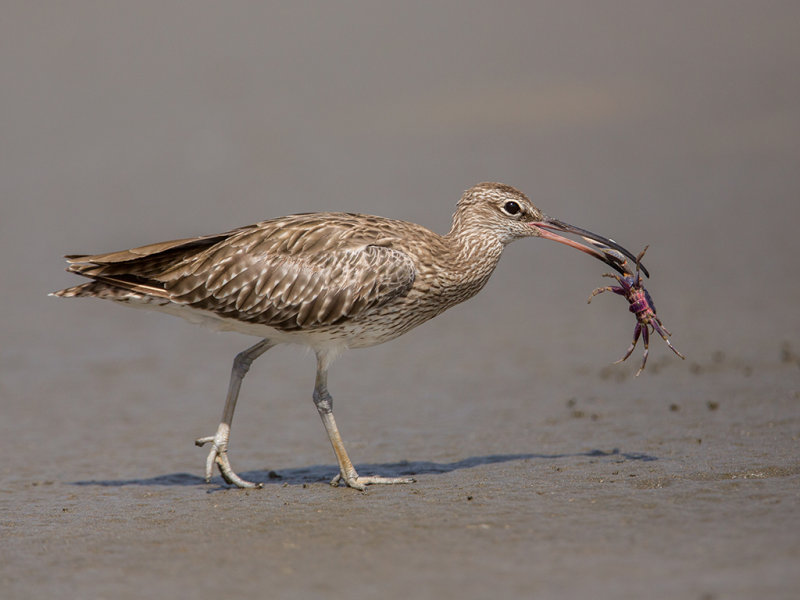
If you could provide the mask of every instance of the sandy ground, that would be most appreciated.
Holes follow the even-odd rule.
[[[331,9],[194,3],[188,12],[156,3],[41,5],[12,1],[0,25],[0,305],[0,595],[4,598],[266,597],[271,598],[657,598],[705,600],[795,597],[800,583],[800,341],[797,225],[800,220],[799,12],[795,3],[564,3],[372,7],[358,2]],[[62,271],[62,253],[103,251],[220,230],[292,212],[323,209],[372,212],[445,229],[460,191],[481,180],[501,180],[523,189],[548,213],[614,238],[635,251],[649,243],[650,290],[685,362],[654,341],[647,371],[635,379],[640,350],[624,365],[609,366],[628,346],[634,321],[617,296],[584,301],[605,267],[561,246],[530,239],[512,246],[482,294],[389,345],[346,354],[332,367],[330,385],[346,444],[361,473],[414,474],[417,483],[360,492],[327,485],[336,464],[311,400],[314,358],[298,348],[277,348],[257,362],[245,383],[233,430],[231,460],[244,476],[264,482],[262,490],[241,491],[201,480],[205,453],[191,441],[216,429],[232,357],[252,340],[197,329],[176,319],[89,301],[59,301],[45,295],[76,280]]]

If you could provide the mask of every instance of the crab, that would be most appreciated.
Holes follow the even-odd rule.
[[[611,285],[598,288],[593,291],[587,302],[590,303],[595,296],[606,291],[610,291],[626,298],[630,305],[629,310],[635,314],[637,322],[634,329],[633,340],[623,357],[617,360],[614,365],[624,361],[631,355],[641,335],[644,346],[644,353],[642,362],[636,376],[644,370],[648,358],[650,333],[654,331],[658,333],[674,353],[682,359],[686,358],[672,344],[669,339],[672,334],[663,324],[658,316],[652,299],[649,293],[642,284],[640,269],[647,273],[641,265],[641,260],[649,246],[646,246],[636,258],[636,265],[635,272],[631,273],[627,267],[627,261],[617,260],[621,274],[605,273],[603,277],[609,277],[617,280],[618,286]]]

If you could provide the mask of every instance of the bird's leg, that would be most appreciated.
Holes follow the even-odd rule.
[[[267,338],[236,355],[233,364],[230,382],[222,418],[215,435],[199,438],[194,442],[198,446],[202,446],[207,443],[211,443],[212,447],[206,461],[205,478],[208,483],[213,475],[213,466],[217,465],[223,478],[227,483],[242,488],[260,488],[263,484],[247,481],[238,476],[232,469],[228,457],[228,447],[231,425],[242,381],[254,360],[276,344]]]
[[[324,359],[319,353],[315,387],[313,397],[315,405],[319,413],[337,458],[340,472],[330,481],[331,485],[337,486],[341,480],[348,486],[364,492],[366,485],[375,484],[390,484],[411,483],[416,481],[412,478],[402,477],[385,477],[375,476],[363,477],[358,475],[347,453],[333,415],[332,406],[333,400],[327,388],[327,369],[324,365]]]

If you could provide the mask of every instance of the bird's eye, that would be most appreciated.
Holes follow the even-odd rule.
[[[513,201],[508,201],[503,205],[503,209],[507,214],[512,215],[516,215],[521,212],[521,208],[517,202]]]

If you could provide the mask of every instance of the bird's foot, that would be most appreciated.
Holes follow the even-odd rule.
[[[230,429],[226,424],[221,424],[215,436],[202,437],[195,440],[195,444],[200,447],[207,443],[211,443],[211,449],[206,460],[205,477],[206,482],[210,482],[215,464],[218,466],[221,476],[228,484],[236,486],[240,488],[262,488],[263,484],[245,480],[236,474],[231,467],[228,457],[228,442]]]
[[[342,482],[347,486],[361,491],[365,491],[367,485],[380,484],[402,484],[413,483],[417,480],[412,477],[402,477],[360,476],[355,472],[346,475],[341,473],[338,474],[331,480],[330,485],[336,487]]]

